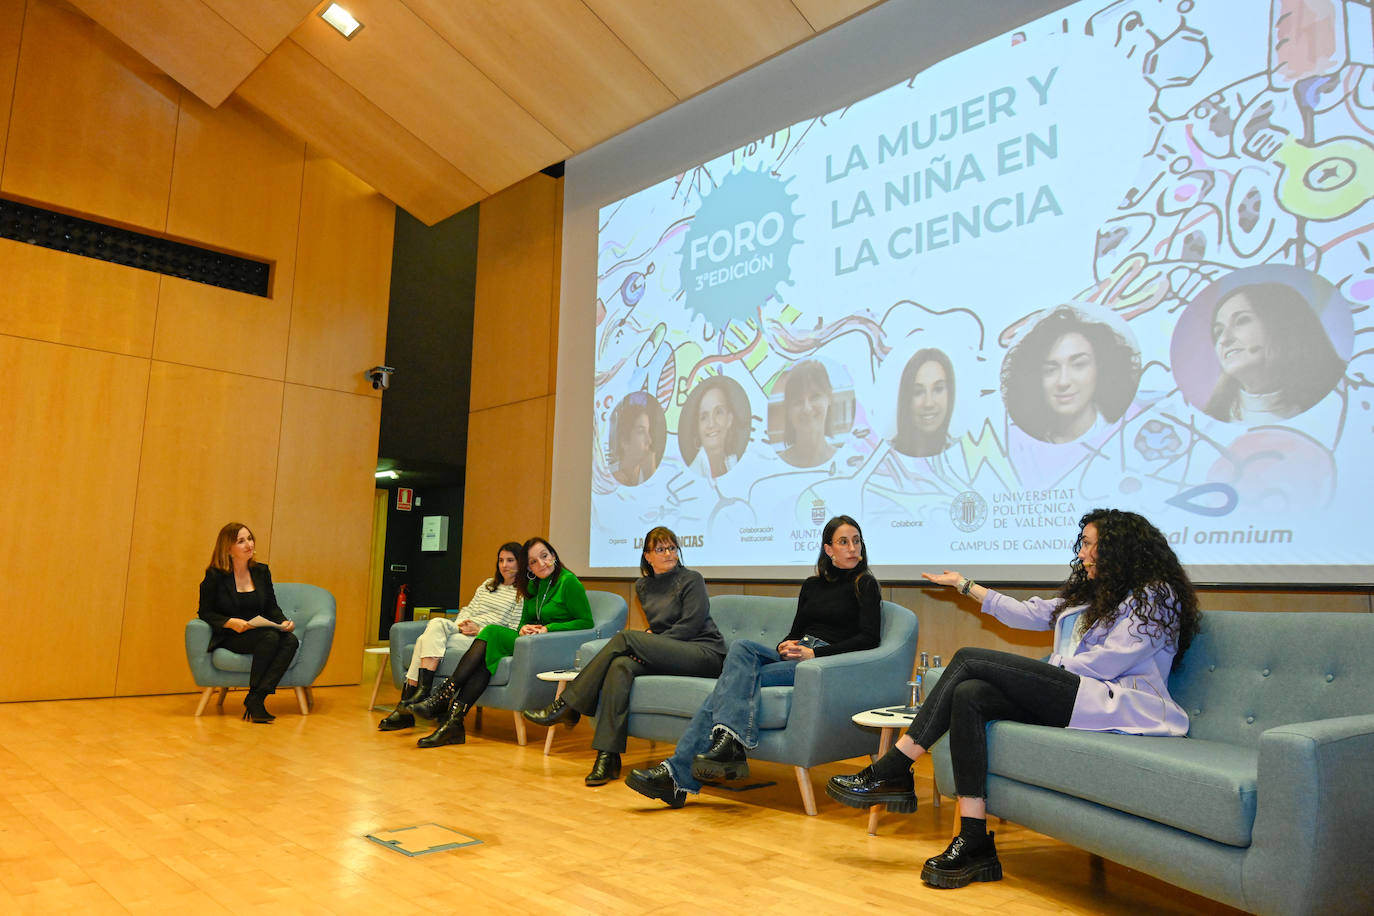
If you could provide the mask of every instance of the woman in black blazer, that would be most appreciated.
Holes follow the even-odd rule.
[[[268,567],[254,561],[255,539],[249,527],[232,521],[220,530],[200,591],[198,616],[213,628],[207,652],[222,647],[237,653],[252,655],[249,690],[245,700],[244,719],[257,723],[270,723],[274,718],[265,708],[265,697],[273,693],[296,653],[299,642],[293,632],[294,622],[287,620],[277,604]]]

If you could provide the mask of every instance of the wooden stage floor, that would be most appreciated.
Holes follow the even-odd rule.
[[[1236,912],[1009,823],[994,823],[1006,878],[1000,882],[942,891],[921,885],[919,863],[943,849],[952,831],[953,804],[934,809],[929,766],[917,768],[921,810],[910,816],[883,815],[876,838],[865,835],[866,813],[839,806],[822,794],[825,777],[857,768],[863,761],[825,766],[813,772],[820,814],[805,816],[791,768],[755,763],[755,774],[777,785],[739,794],[709,789],[677,811],[643,798],[620,783],[589,790],[581,782],[592,761],[588,724],[559,731],[550,757],[543,756],[543,729],[531,727],[528,747],[517,747],[510,713],[491,710],[465,746],[420,750],[414,741],[428,729],[383,734],[374,728],[382,713],[367,711],[371,670],[362,685],[317,689],[314,714],[302,718],[288,692],[268,701],[278,721],[259,726],[239,721],[243,692],[231,693],[223,712],[193,718],[196,695],[0,704],[0,908],[9,913],[519,913],[558,914],[907,912],[1033,914],[1231,913]],[[435,824],[478,842],[411,857],[367,838],[369,834]],[[626,767],[652,765],[671,749],[635,740],[625,758]],[[396,698],[388,683],[379,702]]]

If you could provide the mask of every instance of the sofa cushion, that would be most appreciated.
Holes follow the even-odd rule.
[[[679,676],[647,675],[636,678],[631,696],[630,713],[635,714],[666,715],[690,719],[701,705],[710,695],[716,683],[715,679]],[[761,690],[761,711],[758,726],[761,730],[786,728],[794,688],[789,686],[777,687],[766,687]]]
[[[1228,743],[1177,737],[1148,737],[1036,726],[1002,720],[989,726],[989,770],[995,774],[1121,810],[1231,846],[1249,847],[1256,804],[1258,750]]]

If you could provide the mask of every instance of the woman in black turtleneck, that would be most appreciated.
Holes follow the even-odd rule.
[[[620,777],[620,755],[626,748],[630,692],[636,676],[654,674],[714,678],[720,674],[726,646],[709,613],[709,601],[702,575],[681,565],[679,540],[672,530],[659,526],[646,533],[640,564],[642,576],[633,586],[648,624],[648,632],[625,630],[613,637],[583,668],[561,696],[543,709],[522,711],[525,718],[537,724],[575,723],[581,714],[596,714],[596,727],[591,746],[599,752],[585,783],[597,787]]]
[[[625,782],[642,794],[681,808],[688,792],[698,792],[701,785],[745,778],[748,774],[747,751],[756,747],[761,687],[793,685],[796,665],[804,660],[877,647],[880,639],[881,603],[880,585],[867,566],[866,550],[857,520],[839,515],[826,523],[815,575],[802,584],[795,618],[787,636],[774,648],[747,639],[732,642],[714,690],[694,716],[669,759],[652,768],[632,771]]]

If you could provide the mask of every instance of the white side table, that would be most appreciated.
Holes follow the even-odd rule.
[[[856,713],[851,718],[856,725],[880,729],[880,744],[875,760],[887,753],[891,746],[898,729],[905,730],[913,722],[914,715],[898,711],[902,706],[876,708]],[[880,806],[875,804],[869,807],[868,835],[875,836]],[[939,796],[937,791],[934,801],[934,806],[939,808]]]
[[[556,682],[555,700],[562,696],[567,684],[576,678],[580,672],[578,669],[561,669],[538,673],[536,676],[540,681]],[[544,751],[544,755],[549,756],[556,726],[550,726],[547,731]]]
[[[374,710],[383,676],[389,668],[390,652],[389,647],[370,647],[364,649],[365,655],[382,655],[383,657],[379,664],[369,705],[369,710]]]

